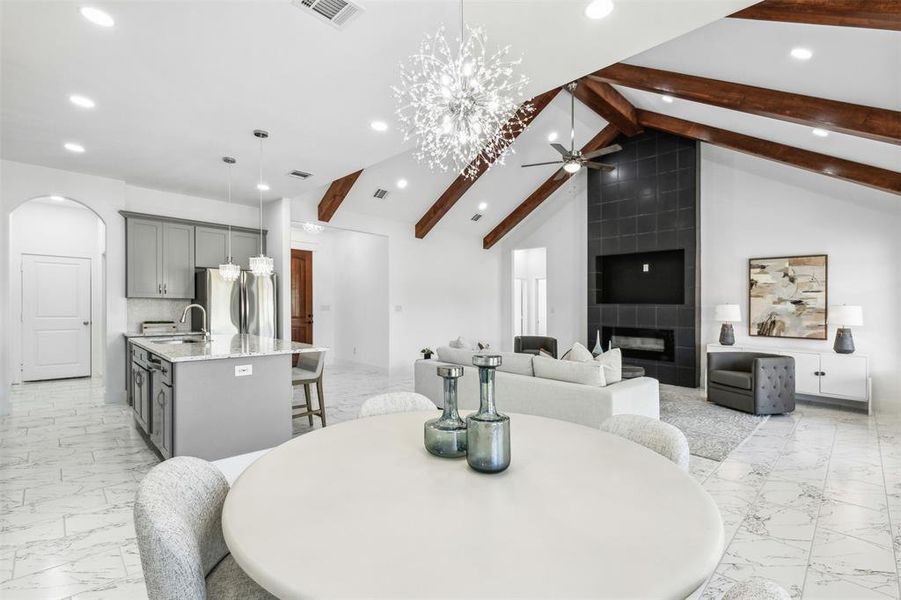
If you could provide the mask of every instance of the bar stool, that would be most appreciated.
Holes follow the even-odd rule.
[[[306,416],[311,427],[313,424],[313,417],[318,415],[324,428],[326,424],[326,415],[324,401],[324,394],[322,384],[323,370],[325,359],[325,353],[300,353],[298,363],[292,370],[292,386],[304,385],[305,404],[292,405],[292,419]],[[315,384],[318,398],[318,409],[314,410],[312,406],[310,385]]]

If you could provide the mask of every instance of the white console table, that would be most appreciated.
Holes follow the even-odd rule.
[[[859,354],[840,354],[833,352],[817,352],[803,349],[773,348],[745,344],[729,346],[714,343],[707,345],[707,352],[759,352],[793,357],[795,362],[796,394],[818,398],[838,400],[844,405],[865,408],[869,415],[871,412],[871,381],[867,356]]]

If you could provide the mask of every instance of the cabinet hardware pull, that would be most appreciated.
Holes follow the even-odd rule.
[[[162,294],[163,292],[162,285],[160,282],[158,285],[158,293]]]
[[[163,293],[166,294],[167,294],[167,285],[165,282],[163,285]]]
[[[160,391],[157,398],[158,404],[161,407],[165,406],[164,405],[164,395],[162,391]]]

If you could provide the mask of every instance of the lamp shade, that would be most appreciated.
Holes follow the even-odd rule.
[[[714,320],[721,322],[739,322],[742,320],[740,307],[736,304],[724,304],[722,305],[716,305],[715,309]]]
[[[850,305],[835,305],[829,306],[828,313],[828,323],[842,327],[861,326],[863,325],[862,307]]]

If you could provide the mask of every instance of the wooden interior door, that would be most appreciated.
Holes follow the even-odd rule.
[[[312,251],[291,249],[291,337],[292,341],[308,343],[313,343],[313,306],[312,283],[312,264],[313,256]]]

